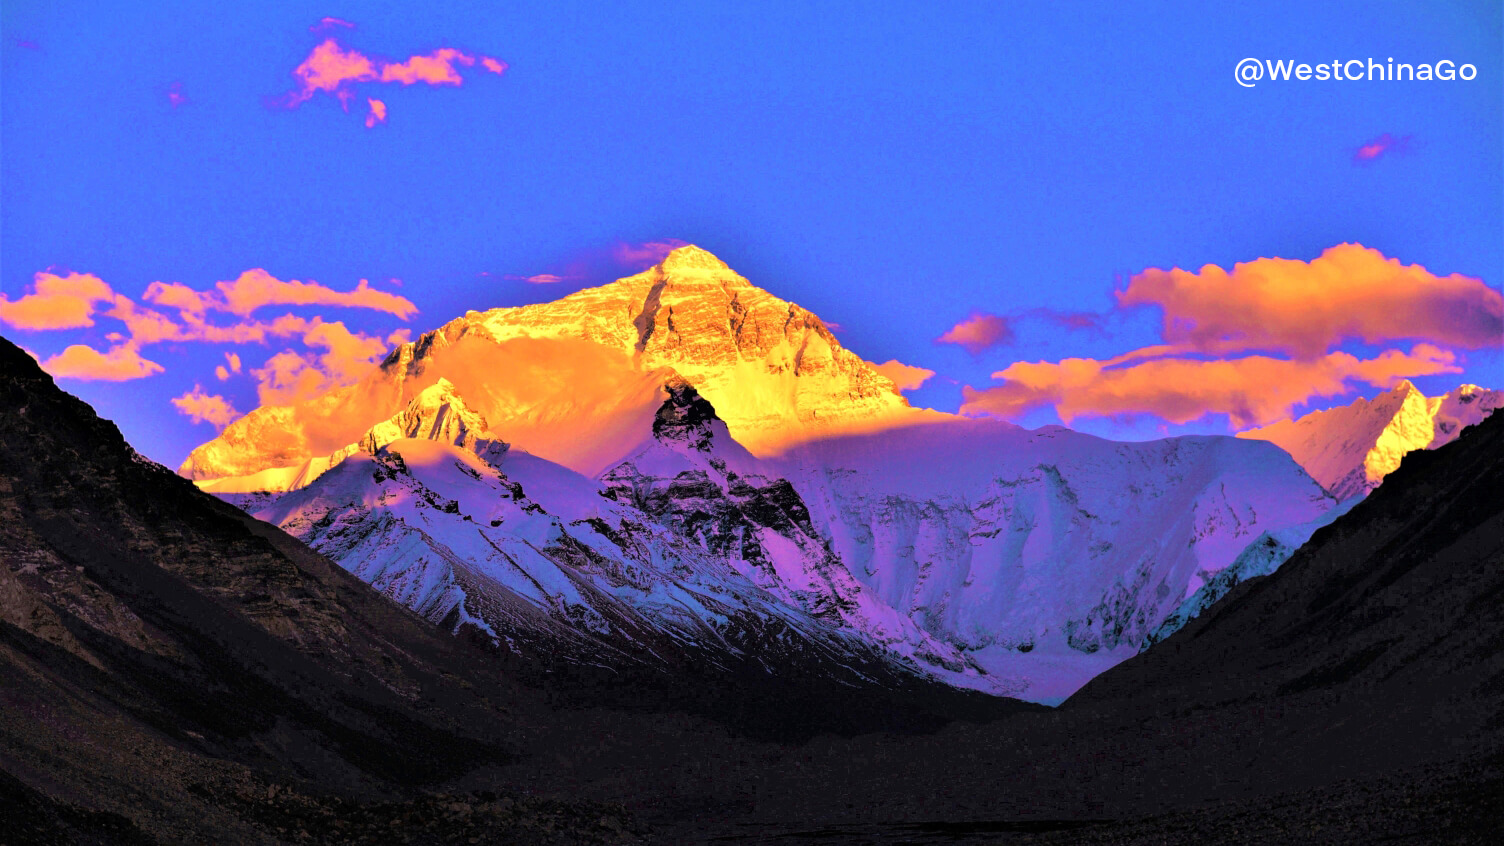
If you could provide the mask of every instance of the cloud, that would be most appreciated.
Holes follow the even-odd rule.
[[[70,272],[64,277],[48,272],[35,273],[31,291],[14,301],[0,293],[0,321],[18,329],[33,330],[51,330],[89,327],[95,325],[92,318],[100,303],[113,303],[117,297],[110,286],[95,275]]]
[[[1477,278],[1454,274],[1440,278],[1418,265],[1406,265],[1355,243],[1331,247],[1311,262],[1267,257],[1235,265],[1230,273],[1212,264],[1195,273],[1179,269],[1150,269],[1133,277],[1126,289],[1116,294],[1119,306],[1155,305],[1164,310],[1162,333],[1166,341],[1189,350],[1221,354],[1250,350],[1279,351],[1302,358],[1313,358],[1346,341],[1357,340],[1372,344],[1401,340],[1423,341],[1471,349],[1497,345],[1504,334],[1504,296]]]
[[[1404,154],[1410,151],[1411,136],[1396,137],[1387,132],[1382,135],[1358,147],[1355,151],[1352,159],[1355,164],[1366,164],[1374,161],[1389,153]]]
[[[247,317],[258,308],[277,305],[318,305],[363,308],[386,312],[405,320],[419,311],[412,302],[400,296],[370,288],[368,280],[362,279],[354,290],[338,291],[316,283],[277,279],[261,268],[253,268],[242,273],[235,280],[217,282],[214,291],[199,292],[178,283],[155,282],[148,286],[143,299],[161,306],[172,307],[191,314],[200,314],[213,309]]]
[[[388,344],[380,339],[352,332],[341,322],[324,323],[316,318],[308,326],[301,339],[306,346],[323,348],[324,352],[317,355],[286,350],[272,356],[262,367],[250,371],[258,381],[258,396],[261,405],[286,405],[305,399],[310,399],[330,389],[352,383],[373,366],[374,362],[388,350]]]
[[[309,30],[316,33],[325,32],[335,29],[355,29],[355,24],[338,18],[330,17],[325,17],[315,24],[310,26]]]
[[[1088,416],[1108,417],[1152,414],[1179,425],[1213,414],[1226,413],[1236,428],[1262,425],[1289,417],[1296,407],[1317,398],[1347,395],[1355,382],[1387,388],[1400,378],[1461,372],[1452,353],[1428,344],[1418,344],[1408,353],[1390,349],[1371,359],[1360,359],[1346,352],[1335,352],[1310,360],[1293,360],[1254,355],[1233,359],[1160,358],[1114,367],[1108,362],[1074,357],[1058,362],[1018,362],[992,375],[1005,384],[983,390],[965,387],[962,412],[1015,417],[1037,408],[1053,406],[1064,423]]]
[[[612,248],[612,258],[617,264],[625,266],[638,266],[655,264],[663,260],[672,250],[688,245],[688,242],[676,239],[665,239],[642,243],[633,243],[619,242]]]
[[[412,56],[406,62],[386,64],[382,69],[380,78],[382,82],[399,82],[406,86],[421,82],[431,85],[462,85],[463,79],[454,65],[474,66],[476,58],[453,48],[441,48],[426,56]]]
[[[195,423],[209,422],[218,430],[222,430],[241,415],[223,396],[206,394],[199,385],[195,385],[192,391],[171,399],[171,403],[183,414],[187,416]]]
[[[55,377],[88,381],[126,381],[146,377],[165,370],[160,364],[142,358],[134,344],[127,343],[115,346],[105,353],[101,353],[87,346],[75,345],[68,346],[60,353],[42,362],[42,368]]]
[[[874,365],[874,369],[881,375],[893,381],[897,389],[901,391],[915,390],[922,386],[927,380],[935,375],[935,371],[923,368],[906,365],[894,359],[881,364]]]
[[[115,332],[107,337],[114,341],[130,340],[139,345],[178,340],[192,340],[185,328],[158,311],[140,306],[124,296],[117,296],[114,305],[102,314],[125,322],[126,330],[124,334]]]
[[[522,280],[531,284],[555,284],[566,280],[568,277],[552,274],[545,273],[526,277],[522,277]]]
[[[353,84],[378,79],[379,75],[376,63],[357,51],[344,49],[334,38],[328,38],[315,47],[310,53],[292,72],[298,83],[297,87],[286,95],[285,104],[288,108],[295,108],[321,91],[331,94],[347,105],[353,94]]]
[[[385,123],[387,116],[387,108],[385,103],[378,99],[368,99],[369,111],[365,121],[366,128],[372,128],[378,123]]]
[[[242,364],[240,357],[236,353],[230,352],[225,353],[226,364],[217,366],[215,370],[216,377],[220,381],[225,381],[229,379],[231,375],[241,372]]]
[[[957,324],[936,339],[936,343],[947,343],[960,345],[972,354],[976,355],[989,348],[1011,342],[1014,336],[1007,319],[993,314],[974,312],[971,316]]]
[[[171,107],[175,109],[188,102],[188,99],[182,90],[183,87],[181,81],[174,81],[168,85],[166,92],[166,96]]]
[[[321,92],[334,96],[346,110],[356,94],[356,86],[366,83],[413,85],[420,82],[432,86],[460,86],[465,81],[459,68],[476,66],[478,58],[453,47],[442,47],[426,55],[414,55],[403,61],[394,61],[368,56],[354,49],[345,47],[334,37],[325,37],[293,71],[295,88],[273,103],[284,108],[295,109]],[[381,100],[369,99],[371,109],[366,118],[367,128],[386,120],[386,106]],[[506,63],[491,57],[479,57],[483,70],[501,75],[509,68]],[[354,27],[337,19],[326,18],[312,30],[324,33],[336,26]]]

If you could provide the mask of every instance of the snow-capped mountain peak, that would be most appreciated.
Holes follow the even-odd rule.
[[[1431,449],[1453,441],[1464,428],[1480,421],[1504,404],[1504,393],[1467,384],[1439,397],[1428,398],[1407,380],[1400,380],[1389,390],[1369,400],[1360,398],[1347,406],[1309,413],[1302,417],[1239,433],[1238,437],[1271,441],[1286,450],[1329,492],[1340,500],[1372,491],[1400,462],[1405,454],[1416,449]]]
[[[817,316],[750,283],[706,250],[685,245],[643,272],[541,304],[470,312],[397,348],[359,382],[291,406],[267,406],[251,412],[190,454],[179,472],[201,482],[294,467],[358,440],[367,429],[401,411],[415,396],[444,377],[508,443],[592,477],[638,449],[664,398],[663,383],[676,374],[714,405],[734,439],[757,455],[772,454],[807,439],[950,416],[914,408],[874,366],[845,348]]]
[[[507,445],[491,434],[484,417],[469,406],[448,379],[441,377],[436,383],[421,391],[402,411],[368,430],[357,444],[358,450],[374,455],[378,450],[399,439],[411,438],[447,443],[477,453],[505,449]]]

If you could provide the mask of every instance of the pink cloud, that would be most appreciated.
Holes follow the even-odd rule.
[[[309,27],[309,31],[317,33],[326,32],[335,29],[355,29],[355,24],[338,18],[330,17],[324,17],[317,23]]]
[[[972,354],[976,355],[987,349],[1010,342],[1013,338],[1013,333],[1006,318],[987,313],[974,312],[971,316],[957,324],[936,339],[937,343],[959,344]]]
[[[321,305],[371,309],[389,313],[405,320],[418,311],[415,305],[403,297],[371,288],[367,280],[362,279],[354,290],[338,291],[313,282],[285,281],[277,279],[261,268],[253,268],[242,273],[237,279],[217,282],[214,291],[199,292],[177,283],[153,282],[142,297],[149,302],[179,309],[186,313],[201,314],[211,309],[246,316],[262,307],[276,305]]]
[[[34,330],[51,330],[94,326],[93,316],[101,303],[114,303],[116,296],[110,286],[95,275],[70,272],[64,277],[50,272],[35,273],[31,291],[14,301],[0,293],[0,321],[19,329]]]
[[[195,385],[192,391],[171,399],[171,403],[183,414],[187,416],[195,423],[209,422],[219,431],[242,415],[223,396],[206,394],[199,385]]]
[[[338,99],[347,110],[358,85],[366,83],[397,83],[406,86],[422,82],[431,86],[461,86],[464,81],[460,67],[475,67],[478,58],[453,47],[442,47],[426,55],[414,55],[403,61],[394,61],[368,56],[354,49],[343,47],[335,37],[327,37],[291,72],[296,82],[295,88],[275,103],[285,108],[295,109],[321,91]],[[366,118],[367,128],[386,120],[386,104],[368,97],[371,109]],[[492,57],[481,57],[478,63],[488,72],[502,74],[507,68],[506,63]],[[313,30],[321,33],[336,25],[351,26],[346,22],[327,18]]]
[[[365,120],[365,127],[372,128],[378,123],[385,123],[387,118],[387,108],[385,102],[378,99],[368,98],[369,112]]]
[[[915,390],[921,387],[927,380],[935,375],[935,371],[923,368],[906,365],[894,359],[881,364],[874,365],[874,369],[881,375],[893,381],[897,389],[901,391]]]
[[[635,244],[623,242],[616,244],[612,250],[612,257],[617,264],[625,266],[636,266],[656,264],[661,261],[673,250],[688,245],[688,242],[676,239],[664,239],[662,240]]]
[[[182,89],[183,87],[181,81],[174,81],[167,87],[166,96],[171,107],[175,109],[188,102],[188,98],[183,93]]]
[[[141,357],[135,345],[128,343],[115,346],[105,353],[101,353],[89,347],[81,345],[70,345],[60,353],[42,362],[42,368],[55,377],[88,381],[127,381],[146,377],[164,371],[163,366]]]
[[[1163,339],[1195,351],[1223,354],[1254,349],[1275,350],[1310,359],[1349,339],[1375,343],[1399,340],[1426,341],[1473,349],[1497,345],[1504,334],[1504,296],[1477,278],[1460,275],[1437,276],[1418,265],[1406,265],[1355,243],[1332,246],[1311,262],[1267,257],[1234,265],[1231,273],[1211,264],[1197,272],[1151,268],[1133,277],[1125,290],[1116,293],[1119,306],[1155,305],[1163,308]]]
[[[1289,417],[1295,408],[1315,398],[1345,395],[1355,382],[1386,387],[1401,378],[1461,372],[1452,353],[1428,344],[1418,344],[1408,353],[1390,349],[1371,359],[1360,359],[1346,352],[1335,352],[1312,360],[1291,360],[1255,355],[1235,359],[1205,360],[1182,358],[1160,358],[1113,368],[1105,361],[1077,358],[1054,362],[1017,362],[992,375],[1005,383],[982,391],[965,387],[962,413],[986,413],[1013,419],[1037,408],[1053,407],[1067,425],[1079,417],[1105,417],[1153,414],[1178,425],[1213,414],[1226,413],[1237,428],[1261,425]]]
[[[1358,147],[1354,153],[1352,161],[1356,164],[1364,164],[1372,162],[1389,153],[1403,154],[1409,152],[1411,136],[1396,137],[1387,132],[1382,135]]]

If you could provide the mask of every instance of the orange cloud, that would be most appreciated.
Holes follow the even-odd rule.
[[[374,362],[387,352],[388,346],[383,340],[351,332],[340,322],[325,323],[315,318],[302,336],[303,344],[312,347],[322,347],[325,351],[317,356],[285,350],[273,356],[261,367],[250,372],[258,381],[258,395],[261,405],[284,405],[316,396],[330,389],[352,383],[373,366]]]
[[[372,98],[368,99],[369,111],[365,121],[366,128],[372,128],[378,123],[386,123],[387,109],[386,105],[383,101]]]
[[[0,321],[19,329],[34,330],[50,330],[89,327],[94,325],[93,317],[99,303],[113,303],[116,296],[112,289],[97,276],[71,272],[64,276],[46,272],[35,273],[31,291],[14,301],[0,293]]]
[[[456,63],[467,66],[474,66],[476,59],[454,48],[441,48],[426,56],[412,56],[406,62],[386,64],[381,70],[381,82],[399,82],[406,85],[422,82],[432,85],[462,85],[463,79],[454,66]]]
[[[971,316],[957,324],[936,339],[936,343],[947,343],[960,345],[974,355],[992,347],[1010,342],[1013,338],[1013,332],[1006,319],[997,315],[975,312]]]
[[[1177,425],[1224,412],[1238,428],[1265,424],[1289,417],[1297,406],[1317,398],[1348,394],[1351,381],[1387,388],[1399,378],[1461,372],[1452,353],[1428,344],[1417,344],[1408,354],[1394,349],[1367,360],[1340,351],[1310,360],[1289,360],[1257,355],[1225,360],[1161,358],[1115,368],[1105,361],[1075,358],[1057,362],[1018,362],[992,375],[1005,383],[982,391],[965,387],[962,413],[986,413],[1013,418],[1040,407],[1053,406],[1067,425],[1078,417],[1153,414]]]
[[[915,390],[922,386],[927,380],[935,375],[935,371],[923,368],[907,365],[895,360],[891,360],[882,364],[874,365],[874,369],[883,376],[893,381],[898,390],[902,391]]]
[[[216,378],[220,381],[227,381],[233,373],[240,373],[242,365],[239,357],[236,353],[225,352],[226,364],[216,366],[215,370]]]
[[[308,56],[293,70],[293,75],[298,81],[298,87],[287,95],[286,104],[291,109],[306,101],[320,91],[330,93],[347,105],[353,93],[352,86],[357,82],[378,79],[379,75],[376,64],[357,51],[343,49],[334,38],[328,38],[315,47]]]
[[[192,391],[170,400],[177,409],[196,423],[208,422],[215,426],[216,430],[221,430],[240,416],[239,412],[222,396],[206,394],[199,385],[195,385]]]
[[[481,57],[481,65],[487,70],[498,75],[503,74],[509,67],[508,63],[492,57]]]
[[[277,305],[320,305],[365,308],[390,313],[404,320],[419,311],[412,302],[402,297],[371,288],[367,280],[362,279],[354,290],[338,291],[313,282],[285,281],[277,279],[261,268],[254,268],[244,272],[234,280],[217,282],[214,291],[198,292],[177,283],[153,282],[142,297],[158,305],[174,307],[188,314],[202,314],[209,309],[247,316],[261,307]]]
[[[101,353],[89,347],[81,345],[70,345],[60,353],[42,362],[42,368],[55,377],[91,381],[126,381],[146,377],[165,370],[160,364],[141,358],[135,345],[127,343],[113,347],[106,353]]]
[[[1164,309],[1163,336],[1170,344],[1201,352],[1224,353],[1256,349],[1280,351],[1310,359],[1349,339],[1373,343],[1410,339],[1473,349],[1497,345],[1504,334],[1504,296],[1477,278],[1454,274],[1440,278],[1418,265],[1406,265],[1358,244],[1344,244],[1329,249],[1310,262],[1269,257],[1234,265],[1231,273],[1211,264],[1198,271],[1150,269],[1133,277],[1126,289],[1116,294],[1120,306],[1155,305]]]
[[[159,312],[138,305],[125,296],[117,296],[114,305],[103,315],[120,320],[126,324],[126,333],[111,333],[109,339],[118,341],[128,339],[139,345],[174,340],[187,340],[184,328]]]

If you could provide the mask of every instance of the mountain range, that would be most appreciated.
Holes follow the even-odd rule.
[[[782,687],[770,673],[709,673],[697,662],[656,671],[681,698],[640,696],[647,674],[549,661],[547,651],[520,640],[517,654],[498,648],[477,622],[452,638],[274,527],[250,518],[132,451],[113,426],[63,392],[19,348],[0,342],[0,805],[7,839],[22,843],[311,842],[703,843],[1016,842],[1042,843],[1489,842],[1504,812],[1503,651],[1504,510],[1494,492],[1504,480],[1504,417],[1490,416],[1440,448],[1410,453],[1373,493],[1313,534],[1280,568],[1242,581],[1178,631],[1097,676],[1058,708],[986,707],[895,676],[830,681],[826,659]],[[797,535],[768,516],[782,486],[730,480],[744,454],[717,443],[724,427],[690,385],[671,382],[631,474],[596,488],[711,539],[714,527],[674,511],[664,477],[700,488],[696,509]],[[527,492],[496,489],[513,454],[463,412],[400,417],[325,476],[353,468],[380,476],[393,518],[414,515],[426,496],[411,480],[456,476],[494,487],[491,512],[435,483],[427,510],[554,526]],[[771,714],[804,730],[774,736],[746,717]],[[702,468],[706,482],[681,478],[685,465]],[[539,502],[570,497],[539,485]],[[426,402],[445,406],[443,385]]]
[[[746,665],[754,653],[769,669],[793,654],[821,655],[831,678],[893,674],[1046,703],[1059,702],[1099,672],[1136,653],[1163,621],[1263,534],[1316,521],[1337,503],[1288,454],[1268,443],[1215,436],[1119,444],[1054,426],[1038,430],[912,408],[887,378],[841,345],[819,318],[752,285],[705,250],[687,245],[647,271],[543,305],[472,312],[395,350],[361,382],[293,406],[258,408],[191,453],[179,472],[289,532],[436,624],[480,631],[499,646],[544,636],[557,649],[607,663]]]

